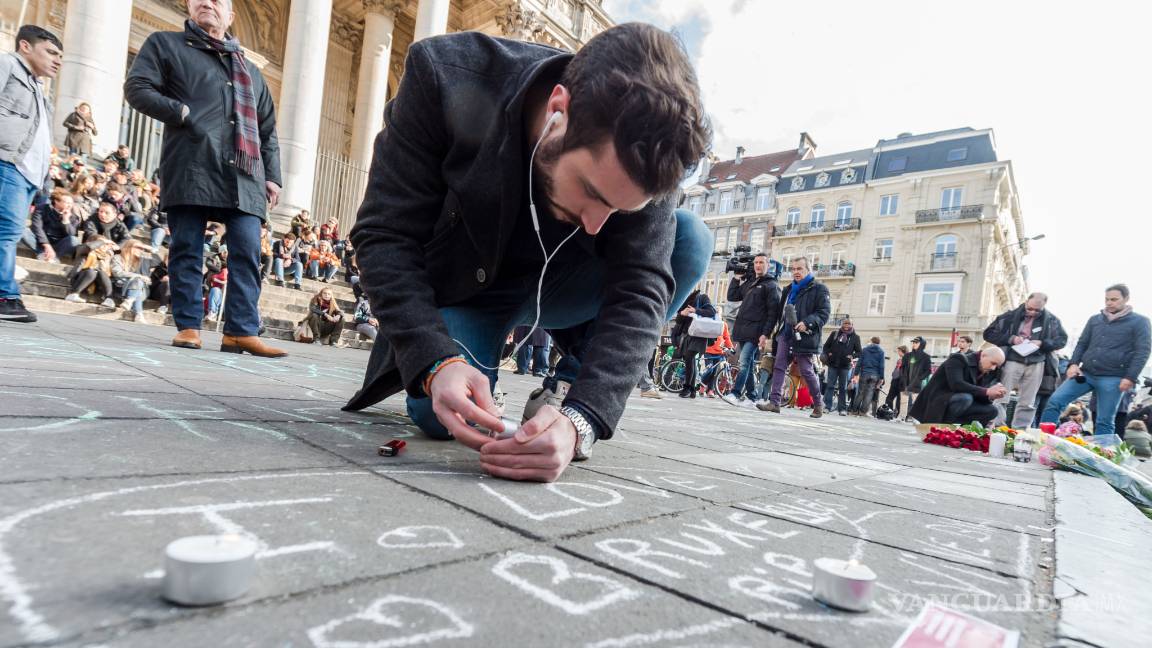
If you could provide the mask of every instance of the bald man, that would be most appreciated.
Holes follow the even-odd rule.
[[[954,353],[940,365],[911,408],[909,416],[917,421],[925,423],[951,423],[964,424],[976,421],[986,425],[996,418],[998,412],[993,402],[1007,394],[1007,389],[999,382],[1000,370],[1005,360],[1004,352],[1000,348],[992,347],[975,353]]]

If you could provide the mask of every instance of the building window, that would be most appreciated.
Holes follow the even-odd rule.
[[[720,194],[720,201],[719,214],[729,214],[732,210],[733,196],[731,191],[725,191]]]
[[[890,159],[888,165],[888,172],[901,172],[905,170],[907,165],[907,156],[901,156]]]
[[[703,200],[703,196],[692,196],[689,201],[689,210],[698,215],[702,215]]]
[[[721,227],[714,230],[714,253],[720,253],[726,250],[728,228]]]
[[[795,253],[793,250],[789,250],[781,255],[781,263],[784,270],[784,274],[787,274],[792,259],[795,258]]]
[[[875,249],[874,256],[875,260],[883,260],[887,261],[892,259],[894,244],[894,239],[890,238],[886,238],[882,239],[877,239],[875,243]]]
[[[836,224],[838,228],[844,228],[848,226],[852,219],[853,206],[851,202],[844,201],[838,204],[837,209],[837,217]]]
[[[818,269],[820,258],[819,248],[813,246],[805,249],[804,256],[809,260],[809,267],[812,271]]]
[[[757,189],[756,198],[756,209],[760,211],[769,210],[772,206],[772,194],[773,192],[771,187],[761,187]]]
[[[800,220],[801,213],[799,208],[794,207],[787,210],[786,229],[792,229],[798,227]]]
[[[941,210],[956,210],[961,207],[963,200],[963,187],[948,187],[943,189],[941,201]]]
[[[821,172],[817,177],[814,186],[818,188],[824,187],[828,186],[830,178],[829,174],[825,172]]]
[[[886,300],[887,284],[871,284],[870,289],[868,308],[868,315],[879,316],[884,315]]]
[[[845,251],[842,249],[837,250],[833,250],[830,259],[830,265],[834,268],[840,268],[846,265],[844,258]]]
[[[724,248],[730,252],[734,250],[737,245],[740,227],[738,226],[728,228],[727,246]]]
[[[927,282],[922,284],[919,303],[920,307],[919,312],[925,314],[955,314],[956,298],[956,282],[949,281],[947,282]]]
[[[947,154],[947,161],[949,162],[962,161],[966,159],[968,151],[967,147],[958,148],[949,150]]]
[[[761,251],[765,249],[765,237],[767,230],[767,226],[764,224],[751,225],[749,237],[749,244],[752,248],[753,251]]]
[[[841,173],[840,184],[848,184],[853,183],[856,179],[856,173],[855,169],[851,168],[847,168]]]
[[[810,223],[813,228],[823,227],[825,220],[825,206],[822,204],[818,204],[812,207],[811,212]]]
[[[956,255],[958,248],[958,239],[955,235],[949,234],[938,236],[935,243],[935,254],[940,255]]]
[[[790,187],[792,191],[798,191],[803,190],[805,186],[805,182],[804,178],[800,176],[797,176],[792,179]]]
[[[882,195],[881,197],[880,204],[880,216],[893,216],[897,214],[898,206],[898,194]]]

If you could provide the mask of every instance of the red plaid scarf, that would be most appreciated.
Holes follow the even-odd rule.
[[[248,70],[243,52],[237,40],[229,34],[224,41],[213,38],[191,20],[185,20],[185,31],[190,43],[197,48],[230,54],[231,71],[236,119],[235,129],[236,161],[237,167],[250,176],[254,176],[257,164],[261,163],[260,144],[255,98],[253,92],[253,80]]]

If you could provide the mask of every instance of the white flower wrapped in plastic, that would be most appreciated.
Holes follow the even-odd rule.
[[[1152,508],[1152,480],[1140,473],[1125,467],[1097,454],[1090,449],[1053,435],[1042,434],[1043,442],[1047,449],[1047,460],[1054,464],[1078,472],[1103,479],[1131,501],[1141,507]]]

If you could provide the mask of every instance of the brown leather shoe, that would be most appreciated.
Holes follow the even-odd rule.
[[[288,356],[288,352],[267,345],[258,336],[237,336],[223,335],[220,351],[240,354],[247,352],[255,356],[273,358]]]
[[[198,350],[202,348],[199,329],[183,329],[174,337],[171,344],[175,347],[194,349]]]

